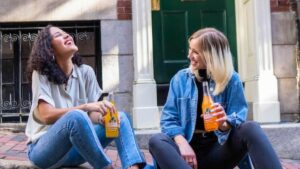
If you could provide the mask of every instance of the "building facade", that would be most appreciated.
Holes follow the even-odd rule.
[[[299,74],[298,31],[297,27],[298,13],[298,0],[222,0],[222,5],[214,5],[217,0],[178,0],[174,1],[160,0],[70,0],[66,1],[54,0],[29,0],[25,2],[20,0],[4,0],[0,8],[0,32],[1,36],[0,53],[0,73],[1,117],[4,121],[12,116],[18,117],[19,121],[26,121],[26,117],[30,104],[30,85],[26,80],[25,69],[31,45],[39,29],[50,23],[61,27],[71,33],[79,47],[79,51],[85,62],[94,68],[100,85],[105,92],[114,92],[117,109],[129,112],[132,118],[133,125],[136,130],[155,130],[159,129],[160,108],[164,101],[167,92],[169,76],[188,64],[186,57],[186,42],[188,35],[200,27],[214,26],[222,30],[229,38],[235,58],[235,66],[245,84],[245,91],[250,110],[249,119],[253,119],[263,123],[273,123],[289,121],[299,121]],[[189,16],[197,16],[193,12],[201,11],[200,22],[189,22]],[[177,54],[181,54],[178,60]]]

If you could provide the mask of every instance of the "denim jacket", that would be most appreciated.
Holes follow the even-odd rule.
[[[197,112],[198,95],[198,91],[195,80],[195,76],[189,68],[180,70],[171,80],[167,100],[162,111],[161,122],[160,121],[162,132],[168,135],[172,138],[178,135],[182,135],[190,142],[192,138],[195,128]],[[233,128],[244,122],[246,119],[248,111],[247,104],[244,94],[243,87],[240,79],[237,73],[234,72],[228,84],[223,92],[217,95],[213,95],[212,93],[215,87],[215,82],[212,80],[209,81],[209,88],[213,101],[222,105],[227,115],[227,120]],[[214,132],[218,138],[218,142],[222,145],[226,142],[231,130],[224,132],[218,130]]]

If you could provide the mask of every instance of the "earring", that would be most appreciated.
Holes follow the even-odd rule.
[[[52,61],[55,61],[55,57],[56,56],[52,55]]]

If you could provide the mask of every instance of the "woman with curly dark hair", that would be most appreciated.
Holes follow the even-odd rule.
[[[102,93],[96,79],[95,73],[91,67],[81,63],[81,59],[78,53],[78,49],[70,35],[57,27],[49,25],[40,31],[37,39],[32,49],[28,63],[28,74],[32,84],[32,91],[33,95],[32,104],[28,121],[26,128],[26,134],[29,138],[28,143],[28,157],[33,164],[41,168],[57,168],[63,166],[76,166],[88,161],[94,168],[112,168],[111,161],[104,152],[103,147],[107,146],[113,139],[105,137],[105,129],[102,123],[107,110],[116,111],[114,105],[107,101],[98,101]],[[134,134],[129,121],[125,113],[119,112],[120,121],[119,136],[115,138],[116,144],[123,168],[141,168],[147,165],[135,141]]]
[[[50,25],[46,27],[45,26],[44,31],[41,31],[35,44],[32,49],[28,63],[27,70],[28,79],[31,80],[33,71],[35,70],[39,72],[43,75],[46,75],[49,81],[53,82],[57,84],[61,84],[66,83],[68,78],[66,75],[58,65],[55,61],[54,52],[51,44],[51,40],[52,38],[49,31],[52,26]],[[72,63],[78,65],[76,66],[81,66],[82,64],[82,60],[80,56],[77,51],[76,51],[71,59],[72,59]]]

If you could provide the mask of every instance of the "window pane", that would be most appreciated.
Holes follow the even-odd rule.
[[[3,100],[3,109],[2,109],[4,113],[9,113],[7,112],[16,113],[17,107],[18,107],[18,103],[15,97],[15,95],[14,86],[10,85],[4,85],[6,86],[2,86],[2,90],[3,94],[2,96]]]
[[[6,32],[8,31],[3,31],[2,36],[2,58],[13,58],[14,56],[14,49],[18,50],[17,44],[18,38],[19,40],[18,31],[14,31]]]
[[[32,95],[31,90],[31,86],[28,84],[23,84],[22,87],[22,101],[21,106],[22,112],[29,113],[31,104]]]
[[[21,74],[22,78],[21,76],[22,82],[23,83],[28,83],[27,74],[26,70],[27,66],[27,59],[25,60],[26,59],[22,59],[22,61],[21,70],[22,70]]]
[[[89,65],[95,70],[95,57],[83,57],[83,63]]]
[[[94,39],[95,33],[91,32],[79,32],[79,34],[78,36],[82,38],[78,38],[78,41],[76,43],[78,47],[80,55],[84,57],[85,56],[95,55],[95,41]]]
[[[36,40],[37,36],[37,30],[32,30],[30,31],[22,31],[21,48],[21,55],[22,59],[29,58],[30,52],[35,40]]]
[[[5,59],[12,59],[14,57],[13,52],[13,45],[8,42],[3,42],[2,45],[3,45],[2,48],[2,58]]]
[[[21,54],[22,60],[24,58],[28,58],[30,53],[31,48],[33,44],[32,43],[34,42],[28,41],[22,41],[21,48]]]
[[[2,82],[5,83],[14,83],[14,64],[12,59],[7,59],[9,60],[2,60],[2,69],[3,67],[2,74],[2,79],[3,77]]]
[[[82,32],[78,32],[77,40],[76,45],[78,46],[79,52],[83,59],[83,63],[89,65],[95,70],[96,66],[95,59],[95,41],[94,36],[95,38],[95,34],[94,32],[90,32],[84,31]]]

